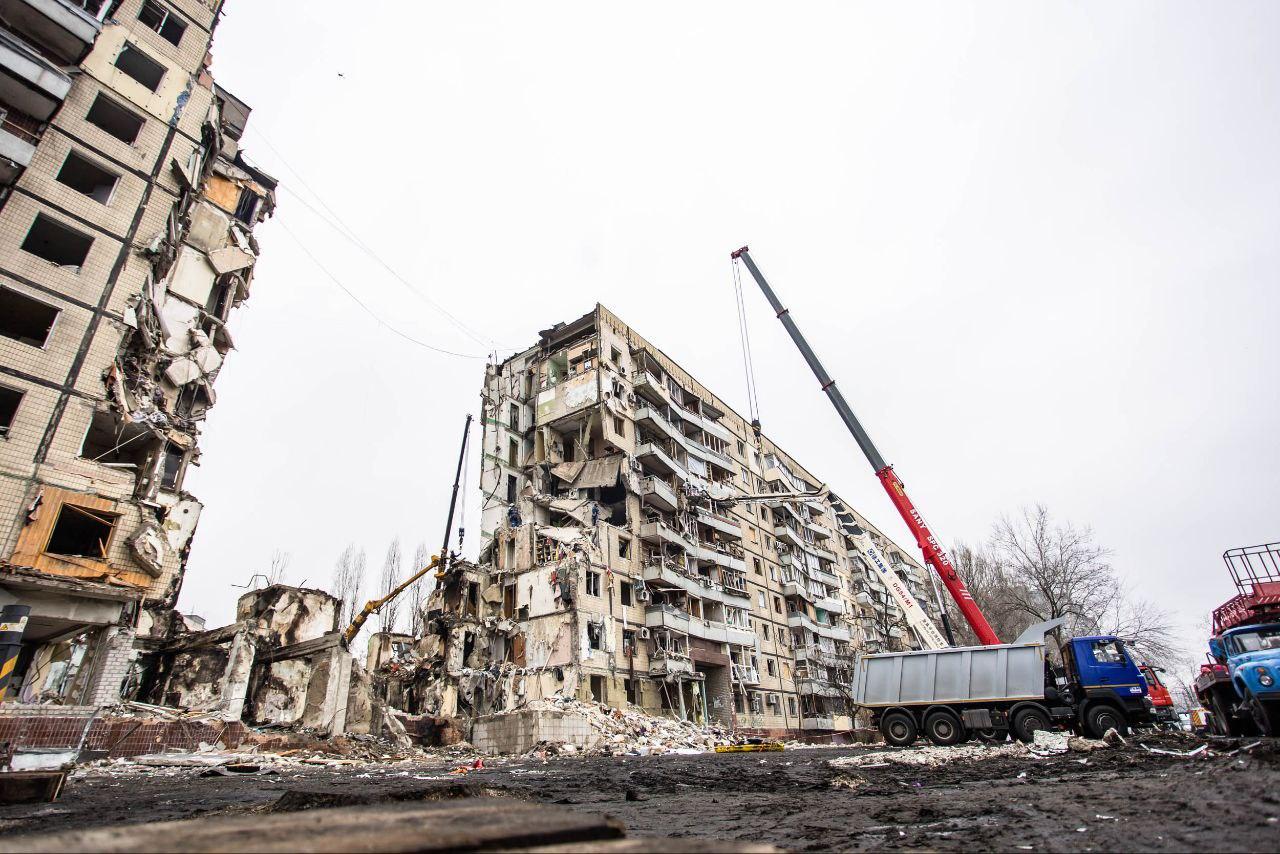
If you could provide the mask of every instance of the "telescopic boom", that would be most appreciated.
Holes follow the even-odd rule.
[[[935,570],[983,645],[999,644],[1000,640],[984,616],[946,553],[906,493],[903,483],[885,461],[799,329],[788,311],[780,302],[744,247],[732,253],[731,257],[744,263],[811,369],[837,412],[870,463],[894,505],[913,534],[926,560]]]

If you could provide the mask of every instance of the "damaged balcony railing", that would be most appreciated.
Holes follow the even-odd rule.
[[[757,685],[761,682],[757,668],[747,665],[734,663],[732,666],[732,675],[735,682],[746,685]]]

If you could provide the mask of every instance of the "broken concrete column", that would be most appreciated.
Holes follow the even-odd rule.
[[[240,720],[243,713],[253,671],[253,667],[256,656],[256,639],[251,627],[243,627],[235,634],[230,643],[227,665],[221,682],[220,693],[225,710],[226,720]]]

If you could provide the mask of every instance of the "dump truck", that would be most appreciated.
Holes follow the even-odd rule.
[[[992,742],[1003,742],[1011,734],[1020,741],[1032,742],[1036,730],[1067,729],[1100,738],[1111,728],[1123,734],[1131,727],[1151,723],[1152,709],[1145,682],[1121,639],[1113,636],[1074,637],[1060,647],[1061,667],[1052,666],[1048,657],[1046,635],[1063,624],[1062,618],[1030,626],[1012,643],[858,656],[852,698],[857,705],[871,710],[873,723],[891,746],[910,746],[922,733],[936,745],[953,745],[973,737]]]
[[[1238,593],[1213,611],[1213,635],[1209,640],[1209,653],[1192,686],[1202,706],[1210,711],[1212,728],[1220,735],[1239,736],[1259,734],[1269,736],[1280,736],[1280,559],[1280,542],[1227,550],[1223,557]]]

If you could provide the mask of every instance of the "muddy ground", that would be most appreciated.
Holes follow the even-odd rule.
[[[292,767],[264,776],[200,776],[201,770],[93,771],[72,782],[56,804],[0,807],[0,836],[205,815],[477,795],[504,795],[622,818],[633,835],[706,837],[767,842],[792,851],[905,849],[1033,851],[1198,850],[1276,851],[1280,846],[1280,743],[1271,740],[1227,756],[1240,743],[1218,742],[1194,758],[1150,754],[1136,745],[1043,758],[1013,756],[957,761],[937,767],[890,765],[868,768],[835,767],[829,761],[889,749],[860,747],[800,749],[777,753],[704,754],[688,756],[488,760],[485,770],[451,775],[456,758],[337,769]],[[1146,744],[1185,752],[1204,742],[1165,735]]]

